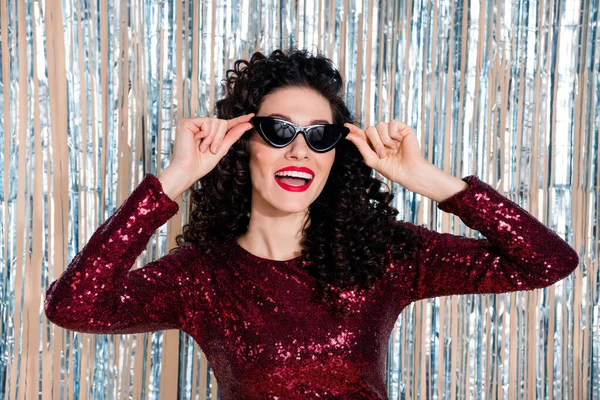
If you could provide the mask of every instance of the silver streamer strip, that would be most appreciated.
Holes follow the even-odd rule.
[[[211,1],[0,0],[0,92],[2,139],[0,143],[0,191],[2,216],[0,234],[0,355],[0,392],[3,398],[82,399],[218,399],[218,384],[201,350],[186,333],[170,331],[133,335],[91,335],[66,331],[47,322],[42,303],[49,283],[57,278],[95,230],[123,202],[147,172],[157,174],[168,165],[178,119],[211,113],[222,94],[221,80],[236,59],[291,46],[321,51],[335,62],[346,81],[346,99],[360,125],[367,126],[382,120],[400,119],[414,128],[427,160],[458,177],[474,173],[525,208],[568,241],[580,254],[581,266],[572,276],[546,289],[508,294],[442,297],[414,303],[401,314],[390,338],[387,371],[390,399],[600,399],[600,363],[598,235],[598,135],[600,120],[600,86],[599,17],[597,0],[428,1],[268,0]],[[393,184],[399,218],[455,234],[482,237],[450,215],[439,212],[434,203]],[[138,262],[136,268],[165,254],[184,222],[189,200],[183,195],[180,214],[159,229]]]

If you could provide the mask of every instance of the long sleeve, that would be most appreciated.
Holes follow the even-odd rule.
[[[60,326],[71,330],[93,333],[131,333],[180,328],[183,324],[186,302],[182,295],[184,286],[190,284],[189,265],[192,244],[184,243],[173,252],[136,270],[130,271],[138,256],[142,253],[153,233],[179,210],[179,205],[163,193],[160,181],[153,174],[147,174],[142,181],[125,201],[94,233],[86,245],[73,259],[60,278],[51,283],[46,294],[44,309],[49,320]]]
[[[492,187],[473,175],[461,179],[469,184],[468,188],[439,203],[437,207],[443,211],[457,215],[467,226],[480,232],[486,238],[478,239],[433,231],[421,226],[405,223],[406,227],[422,238],[414,269],[410,268],[402,280],[406,285],[408,277],[414,300],[447,295],[478,293],[498,293],[547,287],[571,274],[578,267],[579,259],[577,252],[555,233],[518,205],[500,194]]]

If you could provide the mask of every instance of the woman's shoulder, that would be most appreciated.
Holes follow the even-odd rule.
[[[232,240],[225,240],[221,242],[217,242],[197,243],[193,241],[189,241],[183,242],[171,250],[172,253],[177,253],[184,257],[188,257],[195,263],[216,265],[223,261],[232,257],[236,256],[235,246]]]
[[[388,239],[387,245],[388,251],[388,255],[395,259],[396,261],[413,259],[417,255],[421,248],[423,238],[422,234],[424,229],[428,229],[423,225],[418,225],[408,221],[400,220],[392,221],[392,231]]]

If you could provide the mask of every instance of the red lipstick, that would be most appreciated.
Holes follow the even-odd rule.
[[[274,178],[278,185],[285,190],[293,192],[301,192],[305,191],[309,188],[312,183],[314,179],[314,173],[311,169],[304,167],[299,167],[292,166],[286,167],[281,169],[275,172],[291,171],[295,171],[307,173],[311,175],[313,179],[310,179],[305,185],[299,186],[294,186],[286,184],[282,182],[274,175]]]

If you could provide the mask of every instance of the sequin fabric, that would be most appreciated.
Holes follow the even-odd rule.
[[[436,296],[471,293],[496,293],[546,287],[567,276],[578,266],[579,256],[567,243],[523,209],[474,176],[462,178],[470,186],[436,206],[442,210],[456,215],[468,226],[481,232],[485,240],[440,233],[408,223],[398,222],[423,238],[421,249],[414,258],[402,261],[392,260],[388,267],[389,275],[377,281],[371,289],[358,291],[351,288],[339,293],[350,301],[350,316],[341,321],[311,299],[316,280],[306,272],[302,257],[281,261],[264,259],[250,253],[233,241],[209,252],[188,243],[141,268],[130,270],[156,229],[179,211],[179,205],[164,194],[159,180],[153,174],[148,174],[116,212],[101,225],[59,278],[48,287],[44,307],[49,320],[66,329],[94,333],[132,333],[166,329],[180,329],[191,335],[203,350],[215,374],[223,400],[254,399],[388,399],[384,377],[386,352],[391,331],[402,309],[415,300]]]

